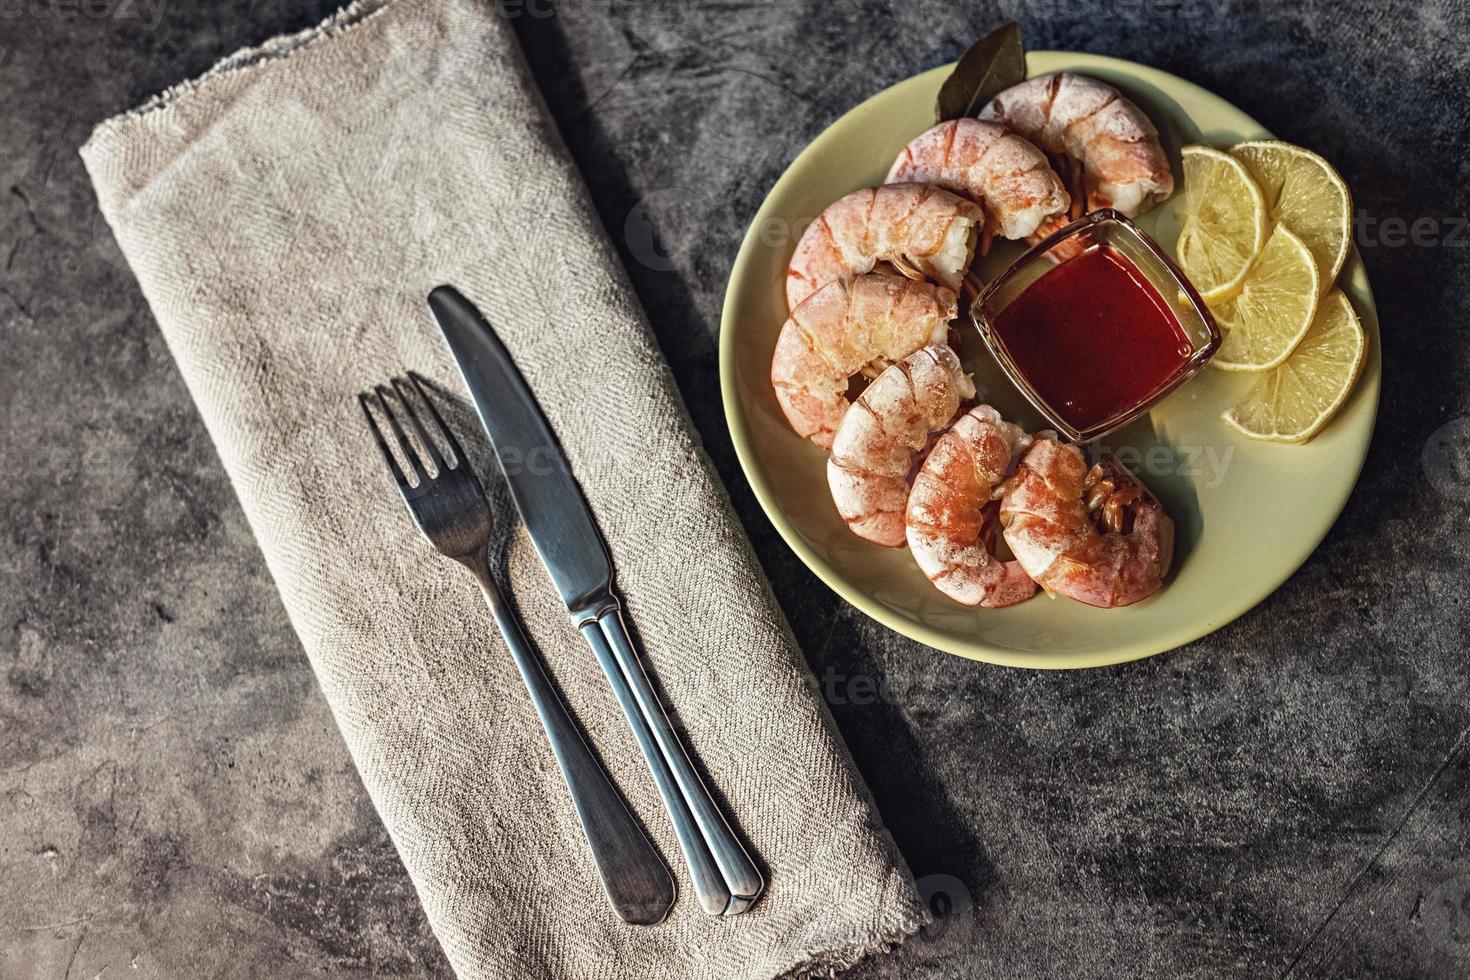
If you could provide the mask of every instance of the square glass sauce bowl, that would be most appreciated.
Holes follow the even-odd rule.
[[[981,292],[970,311],[984,341],[1011,382],[1059,432],[1075,442],[1090,442],[1139,417],[1200,371],[1221,345],[1219,328],[1194,287],[1168,255],[1153,240],[1119,212],[1104,208],[1069,224],[1033,247]]]

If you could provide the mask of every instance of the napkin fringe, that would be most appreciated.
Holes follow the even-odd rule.
[[[932,917],[927,912],[914,916],[906,916],[901,922],[877,935],[864,938],[844,947],[818,950],[807,950],[797,954],[802,960],[799,965],[776,976],[773,980],[832,980],[866,960],[892,952],[932,922]]]
[[[166,108],[179,99],[190,96],[217,78],[251,70],[270,63],[287,59],[296,52],[360,27],[393,5],[394,0],[353,0],[316,25],[294,33],[275,36],[261,44],[242,48],[220,60],[199,76],[174,84],[134,108],[106,119],[94,127],[92,140],[117,128]]]

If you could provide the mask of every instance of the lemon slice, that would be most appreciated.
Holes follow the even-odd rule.
[[[1243,164],[1232,156],[1208,147],[1193,145],[1181,149],[1183,169],[1183,215],[1176,253],[1181,267],[1206,302],[1219,301],[1239,289],[1252,263],[1266,244],[1268,218],[1263,194]]]
[[[1277,141],[1253,141],[1240,144],[1230,150],[1230,155],[1241,162],[1260,187],[1271,219],[1289,226],[1308,246],[1317,262],[1323,291],[1330,288],[1345,260],[1351,238],[1352,199],[1344,180],[1332,166],[1320,156],[1299,146]]]
[[[1318,303],[1318,273],[1312,254],[1303,241],[1284,225],[1277,225],[1237,292],[1229,300],[1209,306],[1223,336],[1221,347],[1210,364],[1228,370],[1267,370],[1284,362],[1311,327]]]
[[[1366,336],[1346,296],[1335,288],[1324,298],[1305,338],[1282,364],[1263,375],[1241,401],[1221,416],[1230,426],[1255,439],[1298,443],[1307,441],[1327,424],[1347,399],[1366,359]]]

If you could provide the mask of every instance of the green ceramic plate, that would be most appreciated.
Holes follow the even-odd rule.
[[[933,589],[906,552],[872,545],[849,533],[830,501],[825,478],[825,452],[789,430],[771,389],[768,371],[776,337],[785,319],[784,272],[797,235],[825,206],[851,190],[879,183],[905,143],[932,124],[935,94],[951,68],[945,66],[896,84],[845,114],[800,154],[772,189],[747,233],[731,273],[722,318],[720,358],[723,405],[741,464],[764,510],[792,549],[829,587],[869,616],[924,644],[977,660],[1031,668],[1071,668],[1112,664],[1163,652],[1206,635],[1251,609],[1290,576],[1315,549],[1342,509],[1356,481],[1371,438],[1380,390],[1379,333],[1372,295],[1360,259],[1354,252],[1339,279],[1367,329],[1369,360],[1349,402],[1328,428],[1304,446],[1265,444],[1236,435],[1218,417],[1251,384],[1252,376],[1207,370],[1139,421],[1106,439],[1162,499],[1177,524],[1176,566],[1162,593],[1131,607],[1106,611],[1043,595],[1008,610],[979,610],[960,606]],[[1117,85],[1155,120],[1178,173],[1179,146],[1196,141],[1223,148],[1242,140],[1270,135],[1249,116],[1207,91],[1162,71],[1107,57],[1059,52],[1031,52],[1027,62],[1031,74],[1074,69]],[[976,336],[963,337],[967,365],[1000,411],[1034,429],[1041,422],[999,376]],[[1176,199],[1140,219],[1140,224],[1172,252],[1178,227]],[[1004,242],[989,257],[981,273],[992,276],[1020,253],[1020,246]]]

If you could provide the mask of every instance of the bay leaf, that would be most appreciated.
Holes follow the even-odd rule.
[[[936,105],[936,123],[974,115],[988,102],[1003,90],[1024,80],[1026,71],[1024,46],[1018,24],[1010,21],[971,44],[962,55],[952,73],[944,82],[939,92]]]

